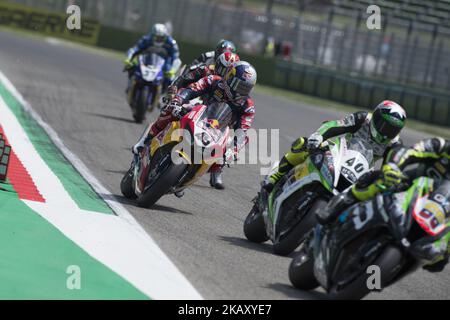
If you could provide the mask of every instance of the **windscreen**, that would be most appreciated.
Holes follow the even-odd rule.
[[[161,68],[164,64],[165,60],[159,55],[155,53],[150,53],[143,56],[143,63],[148,66],[158,67]]]
[[[348,142],[347,149],[356,151],[360,153],[364,156],[371,167],[373,166],[374,157],[373,152],[373,150],[369,143],[364,140],[359,139],[352,137]]]
[[[208,125],[213,128],[222,130],[231,124],[232,118],[232,111],[228,104],[221,102],[223,103],[214,102],[208,106],[206,112],[202,115],[201,120]]]

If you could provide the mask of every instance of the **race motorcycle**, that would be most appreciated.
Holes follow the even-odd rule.
[[[232,110],[228,104],[215,102],[209,105],[184,106],[187,113],[178,121],[173,121],[152,140],[139,155],[135,155],[130,168],[121,181],[121,191],[124,196],[131,199],[137,199],[138,206],[148,208],[152,206],[165,194],[178,194],[194,183],[209,170],[212,165],[221,161],[228,155],[228,147],[231,140],[229,126],[232,122]]]
[[[263,189],[254,200],[254,206],[244,222],[244,233],[247,239],[256,243],[261,243],[270,239],[273,243],[274,254],[287,255],[296,249],[308,233],[316,224],[315,211],[324,207],[333,196],[344,191],[356,182],[358,178],[368,171],[372,167],[374,158],[372,149],[365,145],[365,141],[347,135],[328,140],[319,149],[310,151],[310,155],[304,163],[292,169],[274,188],[270,195]],[[264,184],[268,182],[269,174],[265,179]],[[272,174],[276,170],[274,166]]]
[[[134,120],[138,123],[142,123],[145,119],[146,112],[152,112],[154,108],[158,105],[160,98],[164,76],[163,73],[163,68],[165,60],[160,54],[148,52],[148,53],[139,55],[135,62],[137,64],[133,70],[133,74],[130,80],[132,84],[130,87],[135,89],[128,92],[128,102],[132,110]]]
[[[434,261],[433,252],[428,245],[420,245],[420,240],[426,236],[436,236],[445,230],[445,213],[442,198],[437,195],[430,199],[430,193],[434,190],[435,181],[429,178],[421,177],[407,184],[405,188],[398,187],[397,191],[392,191],[381,194],[366,202],[355,204],[340,214],[337,220],[327,227],[317,226],[305,242],[300,254],[294,258],[289,267],[289,278],[294,287],[304,290],[312,290],[320,286],[324,288],[332,299],[361,299],[370,293],[368,279],[376,267],[380,273],[380,290],[398,281],[422,266],[424,259]],[[326,210],[319,213],[323,215]]]

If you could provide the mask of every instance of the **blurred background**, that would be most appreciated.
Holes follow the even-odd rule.
[[[260,83],[305,93],[358,106],[370,107],[380,100],[388,98],[401,102],[413,118],[450,127],[450,58],[450,0],[382,0],[148,0],[17,0],[9,2],[61,12],[65,12],[68,4],[76,4],[80,6],[85,17],[98,21],[102,26],[98,40],[99,46],[125,51],[131,45],[156,22],[166,23],[180,46],[183,59],[188,62],[204,51],[210,50],[219,39],[226,38],[236,42],[240,53],[254,64],[260,75]],[[381,8],[381,30],[368,30],[366,23],[368,18],[367,7],[374,4]]]

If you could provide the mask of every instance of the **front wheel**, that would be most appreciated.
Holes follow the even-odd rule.
[[[323,199],[319,199],[315,201],[315,202],[298,224],[294,227],[276,243],[274,244],[273,249],[275,254],[284,256],[288,255],[294,251],[300,244],[309,231],[313,229],[317,222],[315,212],[323,208],[327,205],[327,201]]]
[[[153,183],[140,197],[139,195],[137,202],[139,207],[148,208],[152,206],[164,195],[173,187],[177,184],[178,181],[185,172],[187,168],[188,164],[181,164],[177,165],[171,162],[171,165],[159,176],[158,180]]]
[[[136,100],[135,98],[135,103],[136,103],[134,112],[133,116],[135,120],[136,123],[140,124],[145,120],[145,116],[147,111],[147,101],[149,92],[148,87],[142,87],[140,91],[136,93],[138,96]]]
[[[319,285],[314,275],[314,260],[311,254],[305,253],[307,252],[302,252],[293,259],[290,265],[289,270],[289,277],[290,281],[295,288],[302,290],[312,290],[318,287]]]
[[[250,212],[247,217],[244,223],[244,233],[247,239],[252,242],[257,243],[262,243],[268,240],[269,238],[266,233],[264,219],[263,215],[259,211],[257,205],[255,204]]]
[[[403,253],[400,248],[390,245],[384,249],[380,255],[372,265],[379,267],[380,272],[381,288],[383,288],[390,284],[392,278],[393,280],[402,267],[401,263],[403,258]],[[371,292],[368,285],[368,279],[371,275],[365,272],[358,277],[351,283],[342,289],[340,290],[335,286],[332,287],[329,293],[330,298],[336,300],[359,300],[363,298]]]
[[[122,193],[126,198],[131,199],[136,199],[137,197],[134,190],[133,185],[133,181],[134,169],[135,168],[131,167],[124,176],[121,181],[120,187]]]

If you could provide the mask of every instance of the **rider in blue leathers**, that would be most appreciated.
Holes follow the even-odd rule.
[[[163,57],[165,57],[165,63],[163,67],[164,76],[163,93],[173,80],[176,72],[181,63],[179,60],[179,49],[177,43],[169,34],[165,25],[161,24],[155,24],[152,28],[150,34],[143,36],[136,45],[128,51],[127,56],[124,62],[125,64],[125,68],[129,70],[134,67],[133,58],[137,55],[147,51],[159,53]]]

